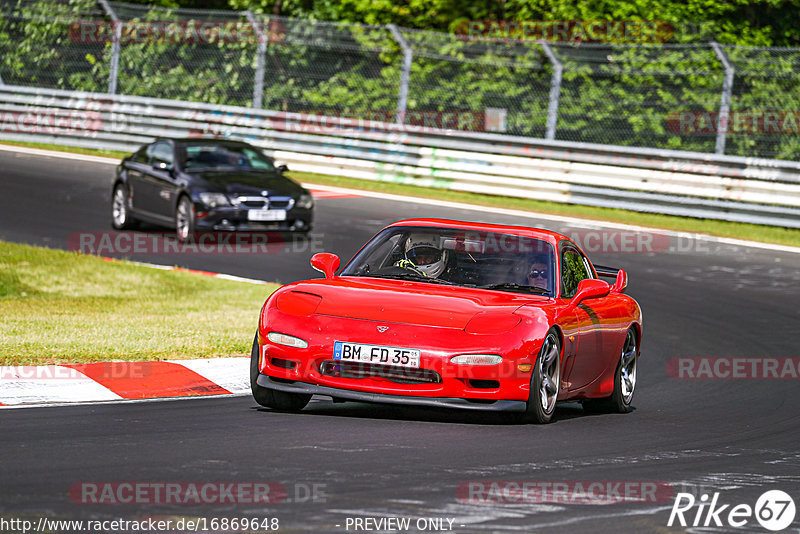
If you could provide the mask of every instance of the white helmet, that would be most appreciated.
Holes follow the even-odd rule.
[[[405,258],[410,261],[423,273],[432,278],[437,278],[445,271],[447,260],[447,251],[443,250],[439,242],[439,236],[432,234],[411,234],[407,239],[405,245]]]

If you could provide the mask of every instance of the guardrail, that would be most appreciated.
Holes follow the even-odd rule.
[[[218,136],[248,140],[296,170],[376,181],[388,181],[428,187],[674,215],[800,228],[800,162],[576,143],[444,130],[391,123],[371,122],[169,100],[8,86],[0,86],[0,139],[130,151],[159,136],[178,137]]]

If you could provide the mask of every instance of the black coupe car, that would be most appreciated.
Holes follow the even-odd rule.
[[[311,231],[314,202],[310,192],[285,176],[286,166],[275,166],[274,160],[255,147],[244,142],[218,139],[175,139],[161,138],[123,159],[117,168],[112,191],[112,226],[117,229],[127,229],[142,221],[175,228],[179,240],[184,241],[195,232],[218,231],[261,231],[265,230],[303,232]]]

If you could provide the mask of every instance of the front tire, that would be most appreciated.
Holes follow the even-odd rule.
[[[591,412],[627,413],[631,411],[631,405],[637,378],[638,340],[635,329],[631,327],[627,332],[614,377],[614,388],[611,396],[601,399],[589,399],[582,402],[584,409]]]
[[[257,379],[259,375],[259,352],[258,335],[256,334],[251,352],[250,373],[251,392],[255,400],[259,405],[279,411],[292,412],[298,412],[306,406],[311,398],[311,394],[300,394],[278,391],[263,387],[257,384]]]
[[[555,330],[550,330],[545,338],[533,368],[533,374],[531,378],[531,387],[526,412],[527,417],[537,424],[545,424],[551,421],[554,414],[560,387],[561,359],[561,344],[559,336]]]
[[[124,184],[120,183],[114,187],[112,195],[111,207],[112,227],[118,230],[126,230],[134,227],[137,221],[131,216],[130,211],[128,189]]]

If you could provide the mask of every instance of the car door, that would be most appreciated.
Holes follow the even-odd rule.
[[[174,176],[175,160],[173,144],[166,141],[159,141],[154,144],[149,172],[150,191],[151,204],[153,213],[160,217],[172,219],[174,215],[174,209],[177,192],[177,185]]]
[[[125,171],[127,184],[131,198],[131,205],[134,211],[143,214],[149,215],[152,209],[150,205],[149,194],[148,174],[151,166],[151,157],[153,146],[152,144],[143,147],[134,154],[125,164]]]
[[[607,367],[607,360],[604,356],[604,328],[612,314],[603,297],[583,301],[576,306],[573,311],[575,319],[578,324],[577,345],[574,358],[567,369],[569,388],[573,390],[582,388],[597,379]],[[570,243],[563,243],[560,247],[561,298],[570,299],[576,294],[578,284],[581,280],[594,277],[588,261],[576,247]]]

